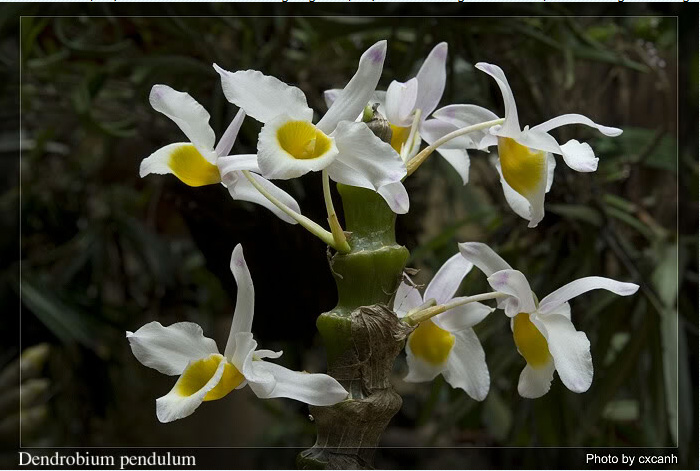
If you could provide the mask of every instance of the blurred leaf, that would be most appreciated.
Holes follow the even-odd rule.
[[[676,303],[678,288],[678,258],[679,254],[677,244],[669,245],[665,246],[659,258],[659,261],[651,277],[652,281],[661,300],[666,307],[672,308]]]
[[[482,421],[486,426],[490,434],[500,441],[504,441],[509,435],[513,421],[511,409],[510,405],[505,402],[499,392],[492,388],[486,398],[482,412]]]
[[[684,414],[679,414],[679,358],[678,315],[676,310],[669,309],[663,313],[660,326],[661,331],[663,366],[667,412],[669,419],[669,430],[671,434],[675,445],[678,446],[679,430],[679,416],[684,417],[683,422],[684,429],[692,425],[687,418],[689,416],[688,411],[692,410],[692,405],[686,404],[691,407],[684,409]]]
[[[48,290],[42,290],[38,288],[34,281],[25,277],[22,281],[21,292],[22,301],[31,312],[35,314],[54,335],[66,344],[76,342],[97,352],[99,333],[91,327],[91,323],[85,315],[66,305]]]
[[[683,431],[683,436],[688,436],[692,423],[687,412],[693,409],[688,393],[684,390],[683,398],[684,402],[681,415],[679,403],[681,380],[685,388],[689,385],[687,355],[680,355],[680,340],[685,338],[679,335],[679,324],[678,313],[675,308],[678,285],[678,245],[670,245],[665,248],[660,261],[652,275],[652,280],[661,300],[665,306],[661,316],[661,333],[663,368],[665,386],[667,411],[669,418],[669,428],[675,445],[677,446],[681,427]]]
[[[639,402],[636,400],[625,399],[623,400],[618,400],[608,403],[603,412],[603,417],[606,419],[616,421],[633,421],[639,419]]]
[[[651,228],[650,228],[634,216],[617,208],[609,206],[605,206],[605,212],[610,216],[621,221],[634,229],[650,241],[654,241],[656,238],[654,233]]]
[[[21,31],[22,35],[21,39],[22,51],[23,55],[22,59],[24,60],[31,55],[34,50],[35,41],[38,36],[48,24],[51,18],[25,17],[21,19]]]
[[[630,334],[627,332],[619,332],[614,334],[610,342],[610,345],[606,356],[603,362],[604,366],[608,366],[615,360],[617,356],[622,350],[628,342],[630,338]]]
[[[568,219],[582,221],[597,227],[602,226],[602,217],[596,210],[588,206],[580,205],[552,204],[547,204],[547,210]]]

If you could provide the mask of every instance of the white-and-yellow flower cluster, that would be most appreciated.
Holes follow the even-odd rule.
[[[621,296],[630,296],[638,290],[638,285],[595,276],[578,279],[560,288],[538,301],[523,273],[514,269],[489,247],[482,243],[459,243],[459,253],[449,259],[438,271],[427,287],[423,297],[410,285],[402,284],[395,297],[394,310],[401,317],[417,327],[410,335],[406,345],[407,362],[410,369],[405,381],[429,381],[441,373],[452,387],[464,389],[473,399],[483,400],[489,389],[489,375],[483,350],[472,328],[494,310],[477,301],[496,299],[498,308],[503,310],[509,318],[515,346],[526,362],[519,379],[518,390],[521,396],[528,398],[541,397],[549,391],[555,370],[564,384],[572,392],[580,393],[588,390],[594,377],[589,341],[585,333],[576,330],[572,322],[569,300],[591,290],[603,289]],[[494,292],[474,296],[453,298],[463,278],[475,266],[485,273]]]
[[[208,123],[210,115],[191,96],[162,85],[154,85],[150,98],[153,108],[171,118],[183,131],[191,142],[171,144],[160,149],[142,162],[141,175],[171,173],[192,187],[223,182],[233,198],[261,204],[287,222],[299,223],[338,250],[346,248],[341,227],[336,221],[329,190],[324,192],[333,235],[300,214],[299,204],[269,180],[296,178],[310,172],[321,171],[325,180],[371,189],[379,193],[397,215],[409,210],[409,197],[402,182],[435,150],[442,155],[459,174],[464,184],[468,183],[470,160],[467,149],[485,150],[497,145],[499,158],[494,160],[506,200],[513,210],[535,227],[544,217],[544,199],[552,184],[556,162],[552,154],[560,154],[570,168],[580,172],[591,172],[597,169],[598,160],[589,144],[573,140],[561,145],[548,132],[567,124],[585,124],[608,136],[619,136],[621,129],[599,125],[583,115],[565,114],[533,127],[521,129],[514,97],[504,73],[498,66],[481,62],[474,66],[494,78],[503,95],[505,110],[503,119],[485,108],[468,104],[453,104],[437,109],[445,88],[448,44],[442,42],[434,47],[414,77],[405,82],[392,81],[386,91],[376,90],[383,68],[387,46],[386,41],[379,41],[362,54],[356,73],[343,89],[325,91],[328,110],[314,125],[314,113],[300,89],[255,70],[227,71],[215,64],[226,99],[241,108],[215,148],[215,135]],[[257,144],[257,154],[228,155],[246,114],[263,124]],[[360,120],[367,104],[377,104],[379,112],[387,118],[392,131],[391,142],[383,142]],[[418,153],[422,140],[429,145]]]
[[[438,109],[446,84],[447,43],[436,44],[414,77],[405,82],[392,81],[386,91],[377,90],[387,51],[386,41],[378,41],[361,55],[357,71],[343,89],[326,90],[327,112],[314,124],[314,114],[302,90],[255,70],[228,71],[213,64],[220,77],[224,96],[240,109],[217,144],[207,111],[191,96],[164,85],[154,85],[150,95],[151,106],[174,121],[190,141],[166,145],[141,162],[140,174],[172,174],[191,187],[222,183],[233,198],[262,205],[287,222],[298,223],[338,251],[351,250],[333,208],[328,179],[378,192],[394,212],[401,215],[409,210],[409,197],[402,182],[435,150],[459,173],[464,185],[469,181],[469,150],[498,146],[498,159],[494,160],[507,203],[534,228],[544,218],[544,198],[552,183],[557,153],[572,170],[594,172],[599,162],[589,145],[572,139],[561,146],[548,132],[562,125],[585,124],[608,136],[618,136],[622,130],[599,125],[583,115],[566,114],[530,128],[521,128],[513,94],[503,71],[493,64],[477,63],[474,67],[490,75],[500,88],[505,106],[504,119],[477,105],[453,104]],[[517,387],[522,397],[540,397],[549,390],[555,369],[568,389],[578,393],[589,389],[593,374],[589,340],[573,326],[568,300],[592,289],[604,289],[625,297],[637,291],[637,285],[596,277],[583,278],[563,286],[538,302],[523,274],[515,270],[483,243],[465,243],[438,271],[421,296],[416,287],[403,281],[394,299],[393,311],[407,323],[416,326],[406,343],[409,382],[429,381],[442,373],[448,383],[480,401],[487,396],[490,380],[485,355],[473,328],[494,310],[478,301],[494,300],[510,319],[516,347],[527,362]],[[293,372],[263,359],[279,357],[280,353],[257,349],[251,333],[253,314],[253,285],[239,244],[233,252],[231,267],[238,284],[238,299],[229,338],[223,355],[197,324],[182,322],[166,327],[154,321],[127,335],[136,359],[162,373],[180,376],[172,390],[157,401],[157,416],[163,423],[188,416],[204,401],[218,399],[247,384],[260,398],[287,397],[315,405],[330,405],[343,400],[348,394],[331,376]],[[310,172],[321,172],[330,232],[303,216],[295,199],[269,180],[297,178]],[[246,114],[262,124],[255,154],[229,155]],[[466,297],[454,297],[462,281],[475,265],[486,274],[494,292]],[[376,136],[362,119],[367,105],[375,105],[391,126],[391,139],[388,143]],[[420,150],[423,140],[429,145]]]
[[[379,112],[388,120],[392,131],[391,146],[407,164],[417,153],[423,140],[431,145],[444,136],[461,128],[479,123],[499,119],[496,115],[487,109],[474,105],[449,105],[436,110],[442,98],[446,82],[446,65],[448,50],[448,43],[442,42],[435,46],[426,58],[415,77],[405,82],[392,81],[386,91],[378,91],[373,95],[371,103],[377,103]],[[468,181],[470,161],[467,149],[485,149],[481,143],[489,130],[486,128],[451,140],[435,149],[458,172],[465,185]],[[330,107],[339,95],[340,90],[333,89],[325,91],[324,98]]]

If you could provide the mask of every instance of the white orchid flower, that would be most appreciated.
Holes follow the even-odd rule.
[[[240,109],[214,148],[215,134],[209,123],[210,116],[203,106],[187,93],[177,91],[166,85],[153,85],[149,98],[152,107],[174,121],[190,141],[166,145],[142,161],[140,167],[140,176],[144,177],[149,174],[172,174],[186,184],[193,187],[221,183],[226,186],[232,198],[258,204],[263,206],[288,223],[296,224],[296,221],[280,210],[265,197],[242,175],[241,170],[250,170],[253,178],[272,195],[292,209],[299,211],[299,206],[295,199],[258,174],[260,173],[255,155],[228,155],[235,141],[245,116],[244,112]]]
[[[481,62],[476,64],[476,68],[490,75],[497,83],[503,96],[505,108],[505,116],[503,124],[490,129],[492,135],[481,141],[482,146],[498,145],[501,181],[508,202],[516,213],[529,220],[529,227],[535,227],[544,218],[544,198],[550,183],[555,161],[552,154],[562,155],[565,162],[572,169],[581,172],[592,172],[597,169],[598,160],[589,144],[571,140],[561,146],[549,132],[558,127],[571,124],[583,124],[594,128],[607,136],[617,136],[623,133],[621,129],[599,125],[583,115],[577,114],[566,114],[549,120],[534,127],[521,129],[513,93],[502,69],[495,65]]]
[[[376,137],[364,123],[353,122],[367,104],[380,78],[386,53],[386,41],[379,41],[367,50],[360,58],[358,70],[323,117],[314,125],[312,121],[314,111],[308,107],[305,95],[300,89],[286,84],[278,79],[253,70],[229,72],[214,64],[215,68],[220,75],[225,96],[232,103],[240,107],[250,116],[264,124],[259,136],[258,147],[258,163],[264,177],[271,179],[289,179],[298,177],[312,171],[327,171],[330,178],[337,182],[371,189],[380,193],[395,212],[404,213],[408,211],[408,196],[400,181],[407,175],[405,165],[389,145]]]
[[[499,305],[511,319],[511,327],[516,347],[527,363],[519,378],[518,389],[521,396],[528,398],[539,398],[549,391],[555,369],[566,387],[573,392],[580,393],[587,391],[592,383],[593,371],[589,340],[584,332],[577,331],[572,323],[569,300],[591,290],[604,289],[622,296],[633,295],[638,289],[638,285],[595,276],[578,279],[556,290],[538,302],[526,278],[520,271],[514,270],[487,245],[479,243],[459,243],[461,255],[488,275],[488,281],[494,290],[508,295]]]
[[[446,81],[446,63],[448,48],[447,43],[443,42],[435,46],[428,55],[415,77],[405,82],[392,81],[387,91],[377,91],[371,101],[379,104],[378,111],[389,121],[392,131],[391,147],[407,162],[418,153],[422,139],[431,145],[442,137],[460,128],[499,118],[494,113],[475,105],[450,105],[435,111],[443,95]],[[468,181],[470,161],[466,149],[478,149],[482,133],[463,136],[438,147],[437,151],[459,174],[465,185]],[[339,94],[340,90],[327,90],[323,96],[330,107]],[[433,119],[428,119],[432,113]]]
[[[268,350],[256,350],[257,344],[251,332],[254,310],[254,288],[243,254],[240,243],[232,252],[231,269],[238,285],[237,300],[230,332],[223,356],[219,351],[214,340],[204,336],[201,326],[190,322],[181,322],[165,327],[158,322],[150,322],[134,332],[126,332],[133,353],[141,363],[166,375],[180,376],[170,392],[156,401],[157,418],[162,422],[169,422],[191,415],[202,402],[219,399],[236,389],[249,385],[255,394],[261,398],[287,397],[313,405],[326,406],[340,402],[347,397],[347,392],[336,380],[324,374],[312,374],[292,371],[277,364],[266,362],[264,358],[279,358],[282,353]]]
[[[482,401],[489,391],[490,379],[483,349],[478,338],[472,328],[494,310],[479,302],[471,302],[445,311],[420,323],[410,335],[406,343],[407,361],[410,373],[403,380],[410,382],[429,382],[441,373],[451,386],[463,389],[473,399]],[[426,288],[423,297],[415,287],[402,282],[396,294],[393,308],[395,313],[401,318],[420,307],[433,303],[442,304],[455,300],[454,295],[463,279],[473,266],[457,253],[443,264]]]

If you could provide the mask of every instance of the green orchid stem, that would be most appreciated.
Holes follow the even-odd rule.
[[[431,306],[408,313],[402,320],[409,325],[414,326],[448,310],[453,308],[474,302],[502,298],[508,296],[507,294],[498,292],[492,292],[466,297],[456,298],[450,302],[444,304]]]
[[[446,135],[436,141],[431,145],[427,147],[420,152],[412,159],[407,163],[407,177],[414,173],[417,169],[437,148],[451,140],[465,134],[486,129],[504,122],[504,118],[498,119],[477,124],[463,128],[461,128]]]
[[[298,455],[297,466],[301,469],[371,469],[372,457],[382,434],[391,419],[401,407],[401,398],[393,389],[389,380],[393,364],[403,347],[405,337],[412,329],[401,321],[390,308],[393,297],[400,283],[409,254],[406,248],[396,243],[394,231],[396,216],[378,193],[367,189],[338,184],[337,188],[342,200],[344,219],[348,233],[347,242],[350,247],[349,253],[336,253],[330,260],[330,269],[337,285],[338,303],[333,309],[320,315],[316,323],[326,348],[329,375],[338,380],[349,393],[348,399],[330,407],[310,406],[309,410],[317,429],[316,445]]]
[[[328,173],[326,169],[322,169],[322,181],[324,200],[328,217],[328,221],[334,241],[336,249],[344,253],[350,252],[350,248],[342,228],[338,220],[333,204],[330,189],[330,181]]]
[[[336,282],[338,293],[338,304],[334,309],[321,315],[317,322],[317,326],[325,341],[330,366],[346,350],[351,347],[351,338],[349,330],[351,312],[360,307],[389,303],[398,286],[409,254],[406,248],[396,244],[394,228],[396,216],[379,194],[367,189],[338,184],[337,187],[342,199],[346,226],[350,234],[348,241],[351,251],[337,254],[331,260],[331,270]]]
[[[328,245],[341,252],[349,251],[349,246],[346,251],[344,246],[339,247],[336,243],[333,234],[325,230],[321,226],[310,219],[293,210],[276,198],[257,182],[253,177],[249,171],[243,170],[242,172],[251,184],[266,198],[282,211],[296,221],[303,227]]]

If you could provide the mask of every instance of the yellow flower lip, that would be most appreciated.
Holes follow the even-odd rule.
[[[532,322],[528,313],[519,313],[513,319],[513,335],[516,346],[520,353],[531,367],[539,367],[544,366],[551,361],[551,356],[548,347],[547,340]]]
[[[410,334],[408,342],[413,354],[430,364],[435,365],[440,365],[445,363],[455,343],[455,336],[451,333],[439,327],[431,319],[423,322]]]
[[[332,142],[330,138],[311,123],[306,121],[288,121],[277,129],[276,135],[279,146],[288,154],[293,158],[299,160],[307,160],[320,158],[330,150],[332,146]]]
[[[396,126],[390,123],[390,127],[392,131],[392,136],[390,145],[397,153],[401,153],[401,148],[407,141],[410,135],[411,127],[404,127]]]
[[[186,184],[190,186],[195,187],[218,183],[222,180],[217,166],[211,163],[204,158],[194,145],[188,144],[176,147],[172,152],[168,160],[168,166],[174,175]]]
[[[175,392],[182,397],[187,397],[193,395],[204,387],[214,375],[222,361],[225,362],[223,375],[217,385],[207,393],[203,400],[208,401],[219,399],[225,396],[242,383],[245,378],[234,365],[227,361],[226,358],[219,354],[213,354],[208,357],[190,363],[182,374],[175,387]]]
[[[520,144],[511,138],[499,137],[498,142],[499,157],[504,178],[511,188],[522,195],[526,196],[536,192],[539,187],[546,183],[546,153],[542,151],[532,151],[526,146]]]

